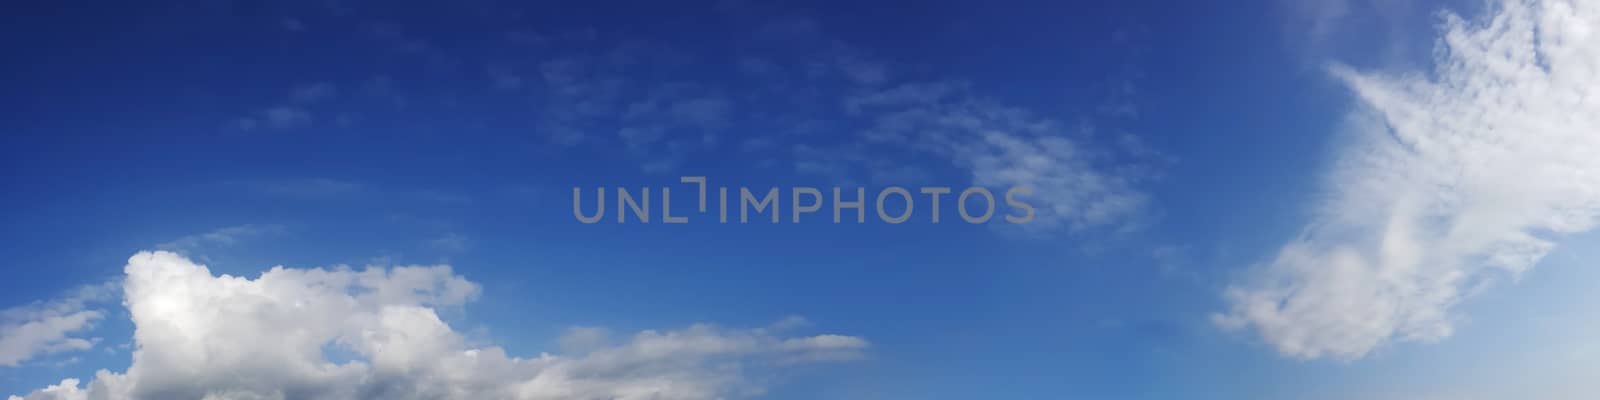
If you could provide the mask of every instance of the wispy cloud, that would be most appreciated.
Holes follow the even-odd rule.
[[[310,178],[304,179],[269,180],[245,182],[244,184],[248,189],[268,195],[308,198],[337,196],[353,194],[366,190],[365,185],[357,183],[325,178]]]
[[[301,85],[292,88],[289,97],[290,101],[297,103],[316,103],[332,99],[338,95],[338,90],[333,84],[325,82],[318,82]]]
[[[296,18],[285,18],[280,21],[280,24],[285,31],[293,32],[297,33],[306,31],[308,28],[304,22]]]
[[[1074,230],[1109,227],[1115,230],[1136,228],[1150,200],[1138,185],[1156,176],[1145,172],[1158,167],[1164,159],[1148,147],[1132,148],[1117,145],[1117,136],[1097,140],[1093,125],[1068,124],[974,94],[965,82],[949,82],[911,83],[862,93],[843,100],[843,107],[851,114],[869,120],[868,128],[861,132],[863,151],[881,155],[911,150],[969,172],[974,184],[991,187],[1030,187],[1034,192],[1029,198],[1039,206],[1038,218],[1026,228],[1037,231]],[[863,160],[880,160],[884,157],[862,157]],[[871,167],[880,171],[885,165]]]
[[[91,329],[94,324],[105,317],[105,311],[92,307],[113,298],[118,287],[113,283],[77,287],[56,299],[0,310],[0,366],[14,367],[40,356],[70,351],[89,350],[101,340],[80,335],[83,331]]]
[[[1333,67],[1361,102],[1348,121],[1352,144],[1340,150],[1339,164],[1328,176],[1328,198],[1317,207],[1319,216],[1250,279],[1236,283],[1225,292],[1232,309],[1215,317],[1217,324],[1230,329],[1252,328],[1281,353],[1298,358],[1358,359],[1392,341],[1437,341],[1450,336],[1455,330],[1451,308],[1498,276],[1515,276],[1536,264],[1562,235],[1590,230],[1600,206],[1600,105],[1593,98],[1593,88],[1600,87],[1600,43],[1593,28],[1600,25],[1600,9],[1584,2],[1507,0],[1495,2],[1485,18],[1472,22],[1448,13],[1441,29],[1439,58],[1432,74],[1384,75]]]
[[[1361,43],[1363,48],[1379,49],[1379,55],[1392,62],[1401,62],[1416,42],[1407,39],[1415,36],[1410,29],[1415,24],[1430,20],[1428,15],[1422,12],[1423,5],[1432,3],[1410,0],[1341,0],[1307,1],[1284,0],[1278,2],[1283,15],[1283,27],[1292,50],[1318,62],[1337,49],[1349,47],[1353,43]]]
[[[220,228],[212,231],[199,234],[185,236],[156,246],[158,249],[172,251],[186,254],[210,246],[230,246],[244,239],[263,235],[284,233],[285,229],[282,225],[268,225],[246,224],[242,225]]]
[[[232,127],[238,131],[247,132],[262,129],[287,130],[305,127],[314,123],[316,119],[312,109],[335,98],[339,93],[335,85],[323,81],[299,85],[290,88],[287,95],[281,100],[274,100],[272,105],[253,111],[248,115],[235,119]]]
[[[465,250],[470,246],[471,240],[466,236],[455,233],[447,233],[447,234],[428,240],[427,245],[437,250],[447,252],[460,252]]]
[[[702,56],[670,45],[589,29],[549,33],[520,30],[507,33],[508,41],[541,49],[534,55],[521,50],[484,63],[476,69],[504,96],[527,96],[537,114],[522,124],[546,151],[618,149],[643,172],[664,174],[704,164],[699,160],[735,157],[763,167],[785,166],[798,175],[821,175],[838,182],[874,184],[919,184],[955,172],[951,185],[1024,186],[1036,190],[1031,196],[1045,203],[1027,229],[1044,232],[1087,230],[1131,231],[1147,223],[1149,203],[1144,187],[1169,158],[1114,125],[1137,116],[1137,68],[1123,68],[1107,81],[1102,107],[1075,114],[1044,113],[991,96],[958,79],[912,79],[915,68],[873,56],[874,52],[828,34],[817,20],[791,16],[748,27],[751,32],[725,62],[703,63]],[[304,197],[357,191],[358,187],[324,179],[275,183],[267,192]],[[286,104],[303,108],[339,93],[332,85],[308,84],[295,89]],[[369,36],[395,42],[423,40],[392,24],[369,25]],[[370,81],[365,92],[399,99],[396,104],[411,104],[389,78]],[[1119,47],[1137,47],[1138,29],[1126,29],[1111,37]],[[706,80],[703,73],[679,74],[689,70],[729,72]]]
[[[234,127],[241,131],[251,131],[263,128],[277,129],[279,130],[297,128],[311,123],[312,119],[311,113],[303,108],[297,106],[281,105],[259,110],[249,116],[240,118],[235,121]]]

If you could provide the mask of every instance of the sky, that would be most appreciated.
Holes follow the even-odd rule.
[[[497,2],[334,1],[52,2],[22,5],[0,17],[0,243],[0,394],[11,400],[508,399],[1587,399],[1600,390],[1600,290],[1600,234],[1593,233],[1600,193],[1600,3],[1590,0],[1123,2]],[[774,193],[775,210],[749,210],[743,192]]]

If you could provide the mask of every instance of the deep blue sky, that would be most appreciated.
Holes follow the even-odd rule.
[[[1329,32],[1311,30],[1302,9],[1281,2],[827,2],[810,4],[737,1],[685,4],[662,2],[201,2],[111,3],[69,1],[22,5],[0,17],[0,216],[1,306],[21,306],[77,287],[118,278],[129,255],[167,244],[220,272],[250,277],[273,265],[447,264],[484,288],[482,298],[446,319],[458,330],[525,356],[549,350],[568,326],[605,326],[621,333],[702,322],[757,327],[790,315],[805,315],[818,329],[867,338],[874,345],[863,361],[802,368],[769,389],[771,398],[969,399],[1372,398],[1411,393],[1494,373],[1459,366],[1504,358],[1504,348],[1477,345],[1527,339],[1534,331],[1490,328],[1518,319],[1515,304],[1545,304],[1544,293],[1580,294],[1583,271],[1562,267],[1591,253],[1580,246],[1562,247],[1542,269],[1466,305],[1476,320],[1442,344],[1400,343],[1360,360],[1301,360],[1279,354],[1248,331],[1220,330],[1209,316],[1229,309],[1223,290],[1305,230],[1355,99],[1325,68],[1335,61],[1369,71],[1427,71],[1439,9],[1476,15],[1482,5],[1406,3],[1396,11],[1353,0]],[[706,175],[714,186],[970,186],[983,172],[946,152],[902,144],[858,145],[887,111],[851,112],[847,98],[921,84],[958,85],[952,101],[988,111],[1008,110],[1071,140],[1087,171],[1126,180],[1125,191],[1145,199],[1137,208],[1090,223],[1035,231],[957,223],[845,224],[808,223],[719,225],[703,217],[687,225],[580,224],[571,217],[571,188],[677,185],[677,176]],[[114,308],[89,336],[105,338],[93,351],[53,354],[0,370],[0,394],[22,394],[66,377],[127,368],[128,312]],[[242,226],[235,240],[172,245],[179,238]],[[674,197],[674,208],[687,211],[693,198]],[[1417,374],[1415,383],[1394,377],[1396,370]]]

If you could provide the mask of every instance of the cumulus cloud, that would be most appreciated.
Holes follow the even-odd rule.
[[[1591,230],[1600,201],[1600,102],[1591,96],[1600,92],[1600,3],[1579,1],[1505,1],[1496,2],[1480,22],[1446,14],[1433,74],[1387,75],[1332,68],[1362,103],[1350,118],[1354,143],[1341,150],[1339,162],[1328,178],[1329,195],[1303,234],[1287,244],[1253,276],[1225,290],[1232,309],[1214,318],[1222,327],[1238,329],[1251,328],[1283,354],[1300,358],[1358,359],[1391,341],[1436,341],[1450,336],[1455,326],[1451,308],[1498,275],[1515,276],[1536,264],[1562,235]]]
[[[80,334],[91,328],[94,323],[104,318],[106,312],[90,307],[111,297],[116,287],[107,284],[78,287],[59,299],[0,310],[0,366],[14,367],[40,356],[70,351],[90,349],[98,342],[98,338],[85,337]]]
[[[787,338],[762,329],[737,330],[702,324],[671,331],[645,331],[615,342],[593,330],[578,330],[562,343],[582,347],[580,354],[516,357],[495,346],[474,346],[439,317],[437,309],[462,305],[478,297],[480,286],[458,275],[448,266],[421,266],[314,269],[272,268],[254,279],[212,274],[207,267],[170,252],[141,252],[130,258],[125,268],[124,299],[135,325],[133,362],[123,373],[101,370],[88,384],[72,379],[10,400],[163,399],[698,399],[734,398],[761,392],[761,383],[749,371],[801,362],[858,358],[869,344],[860,338],[832,335]]]

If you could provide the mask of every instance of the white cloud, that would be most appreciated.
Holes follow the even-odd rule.
[[[324,82],[316,82],[297,86],[291,89],[289,101],[297,103],[314,103],[332,99],[338,95],[338,90],[334,85]]]
[[[475,347],[440,318],[435,309],[462,305],[478,296],[480,286],[454,274],[449,266],[416,266],[357,270],[273,268],[254,279],[216,274],[172,252],[142,252],[131,257],[125,269],[125,301],[135,325],[133,363],[122,373],[101,370],[87,385],[73,379],[11,400],[142,399],[181,398],[227,400],[258,399],[721,399],[761,393],[762,385],[752,372],[798,362],[858,358],[869,344],[859,338],[833,335],[782,337],[761,329],[739,330],[700,325],[673,331],[645,331],[616,343],[592,330],[578,330],[562,343],[583,348],[581,354],[513,357],[497,346]],[[330,351],[348,353],[351,357],[329,358]]]
[[[309,124],[313,118],[309,112],[301,108],[292,106],[282,105],[260,110],[255,115],[236,119],[233,126],[242,131],[250,131],[264,127],[276,129],[291,129]]]
[[[1313,41],[1322,41],[1332,34],[1338,22],[1346,17],[1350,12],[1351,5],[1349,0],[1327,0],[1325,1],[1285,1],[1280,4],[1287,9],[1288,17],[1286,27],[1297,34],[1303,34]]]
[[[277,106],[266,109],[261,112],[262,118],[268,125],[275,128],[284,129],[295,127],[309,123],[311,119],[309,112],[299,108],[288,106]]]
[[[642,170],[651,173],[668,173],[688,159],[692,153],[709,149],[717,145],[717,134],[729,126],[732,118],[732,102],[702,85],[687,83],[664,83],[655,86],[639,100],[626,105],[617,135],[628,155],[640,161]]]
[[[1292,50],[1308,59],[1318,60],[1341,49],[1364,48],[1389,63],[1409,63],[1413,57],[1426,54],[1412,54],[1418,45],[1425,46],[1427,42],[1410,41],[1415,35],[1411,33],[1415,23],[1431,20],[1432,15],[1425,13],[1432,2],[1408,0],[1329,0],[1315,1],[1283,0],[1278,3],[1282,12],[1285,41]]]
[[[876,85],[884,83],[888,78],[887,68],[883,64],[865,60],[857,57],[849,56],[842,56],[837,60],[838,66],[847,78],[859,85]]]
[[[231,246],[243,238],[271,234],[281,233],[286,229],[279,225],[266,225],[247,224],[221,228],[205,233],[185,236],[156,246],[160,249],[182,253],[196,250],[202,247],[211,245],[222,246]]]
[[[552,142],[565,146],[574,146],[583,142],[588,134],[584,131],[592,130],[599,119],[610,117],[617,113],[627,81],[614,71],[614,65],[590,60],[594,57],[573,56],[545,61],[539,64],[538,71],[544,90],[542,94],[543,102],[538,131]]]
[[[938,82],[903,85],[849,97],[842,103],[848,113],[872,118],[871,127],[861,133],[865,143],[890,147],[897,151],[913,150],[934,156],[971,173],[973,184],[994,188],[1029,187],[1034,193],[1025,197],[1038,211],[1034,221],[1021,227],[1040,232],[1112,227],[1119,230],[1136,227],[1149,198],[1137,185],[1154,175],[1144,172],[1159,154],[1145,146],[1136,154],[1130,148],[1099,144],[1093,137],[1093,129],[1085,125],[1069,125],[971,94],[964,82]]]
[[[233,128],[243,132],[247,132],[265,128],[280,130],[288,130],[311,125],[314,120],[312,108],[321,103],[325,103],[338,96],[339,92],[335,85],[323,81],[298,85],[290,88],[286,100],[279,104],[257,110],[233,121]],[[338,112],[337,122],[346,125],[350,122],[348,116]]]
[[[106,300],[114,290],[114,286],[104,284],[79,287],[58,299],[0,310],[0,366],[14,367],[39,356],[69,351],[87,350],[93,347],[100,339],[80,336],[81,332],[89,329],[106,315],[104,311],[88,308],[91,304]]]
[[[470,247],[472,241],[467,236],[451,232],[444,235],[427,241],[428,245],[437,250],[447,252],[459,252],[464,251]]]
[[[1253,328],[1281,353],[1294,357],[1356,359],[1391,341],[1435,341],[1451,336],[1454,326],[1451,308],[1497,275],[1515,275],[1538,263],[1560,235],[1591,230],[1600,203],[1600,102],[1592,96],[1600,91],[1600,3],[1576,1],[1505,1],[1495,3],[1485,21],[1469,22],[1448,13],[1433,74],[1380,75],[1333,68],[1363,103],[1350,119],[1355,142],[1342,150],[1340,161],[1328,179],[1330,195],[1302,236],[1285,245],[1274,259],[1249,280],[1235,284],[1225,292],[1232,310],[1214,317],[1224,328]]]
[[[703,97],[699,98],[685,99],[672,105],[669,113],[684,123],[692,124],[704,129],[717,129],[727,124],[730,112],[731,104],[725,99],[710,97]]]

